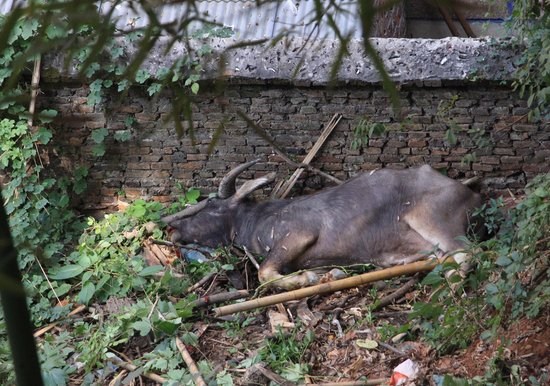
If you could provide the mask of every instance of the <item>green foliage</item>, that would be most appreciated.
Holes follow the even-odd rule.
[[[300,332],[297,327],[290,332],[278,331],[275,336],[267,340],[265,345],[260,351],[259,356],[267,363],[268,367],[280,372],[286,378],[291,381],[303,381],[303,376],[308,373],[309,368],[307,364],[303,362],[303,357],[310,345],[315,340],[314,332],[308,329],[305,333]]]
[[[499,279],[486,285],[487,301],[503,314],[515,318],[525,315],[535,317],[548,304],[550,297],[550,283],[548,275],[550,241],[547,236],[550,232],[550,174],[536,176],[526,188],[528,196],[511,211],[509,220],[504,222],[494,249],[498,255],[495,261],[496,267],[500,273]]]
[[[431,343],[442,353],[447,353],[460,348],[465,348],[483,325],[480,325],[485,305],[483,301],[476,296],[461,296],[467,288],[479,287],[484,278],[478,272],[474,273],[463,282],[458,274],[450,274],[459,267],[455,264],[445,264],[437,267],[424,278],[421,284],[433,287],[434,291],[429,302],[416,302],[413,307],[413,313],[409,316],[413,319],[421,317],[420,327],[426,340]]]
[[[473,254],[474,268],[465,279],[446,274],[451,270],[455,270],[458,266],[446,264],[439,266],[426,276],[421,284],[433,287],[434,291],[429,302],[419,302],[415,304],[411,319],[419,321],[424,339],[430,342],[441,352],[449,352],[457,348],[465,348],[477,335],[486,340],[495,337],[499,327],[522,317],[537,317],[543,309],[547,309],[550,298],[550,285],[548,273],[550,221],[550,174],[537,176],[528,186],[526,198],[509,212],[508,216],[504,217],[501,212],[502,200],[493,200],[479,210],[487,228],[492,231],[500,229],[496,237],[480,244],[471,246],[469,252]]]
[[[529,114],[531,118],[540,119],[548,119],[550,112],[548,108],[550,101],[550,38],[550,16],[543,2],[528,0],[514,1],[514,9],[511,21],[511,26],[518,37],[522,53],[516,74],[518,78],[514,85],[519,91],[521,96],[528,96]]]
[[[356,150],[362,147],[368,146],[369,141],[371,138],[378,137],[385,133],[386,129],[384,125],[380,123],[374,123],[365,119],[360,120],[353,133],[353,137],[351,145],[351,150]]]

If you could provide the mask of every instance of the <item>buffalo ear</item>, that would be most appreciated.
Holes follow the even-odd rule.
[[[276,173],[272,172],[264,176],[257,178],[253,180],[246,181],[236,192],[230,199],[233,203],[237,203],[245,198],[254,191],[271,182],[275,179]]]

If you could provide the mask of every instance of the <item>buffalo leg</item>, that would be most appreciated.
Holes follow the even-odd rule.
[[[452,256],[457,263],[461,265],[461,271],[466,272],[469,268],[469,255],[463,251],[467,244],[459,237],[465,237],[467,224],[466,211],[464,210],[462,215],[460,210],[457,218],[444,213],[446,212],[429,211],[429,208],[422,205],[418,205],[415,211],[408,212],[404,219],[410,227],[431,244],[437,247],[447,254]]]
[[[276,244],[276,247],[270,251],[266,259],[261,265],[258,273],[260,282],[275,287],[288,290],[305,287],[310,285],[315,284],[319,281],[319,277],[315,272],[307,271],[300,274],[283,275],[282,272],[287,272],[291,268],[295,268],[295,262],[316,242],[316,236],[299,234],[291,234]]]

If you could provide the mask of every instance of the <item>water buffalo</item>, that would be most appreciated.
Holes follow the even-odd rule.
[[[361,263],[371,263],[377,266],[385,267],[412,262],[426,256],[427,252],[448,253],[462,250],[465,246],[462,237],[467,233],[470,212],[481,204],[480,196],[461,183],[439,173],[427,165],[403,170],[381,169],[362,174],[340,185],[324,189],[314,194],[290,199],[257,202],[248,197],[253,191],[274,180],[274,173],[245,182],[237,191],[234,184],[237,176],[259,160],[237,166],[221,180],[217,196],[203,201],[163,220],[174,229],[172,241],[184,243],[196,243],[211,247],[233,244],[247,248],[253,253],[266,256],[259,270],[259,279],[286,290],[312,284],[318,276],[309,270],[300,275],[283,276],[291,272],[329,266],[342,266]],[[459,263],[466,259],[466,253],[457,252],[454,257]]]

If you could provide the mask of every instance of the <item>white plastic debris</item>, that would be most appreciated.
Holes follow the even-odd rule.
[[[396,386],[405,384],[408,381],[416,379],[419,371],[418,365],[408,358],[407,360],[398,365],[394,370],[392,375],[390,379],[390,386]]]

